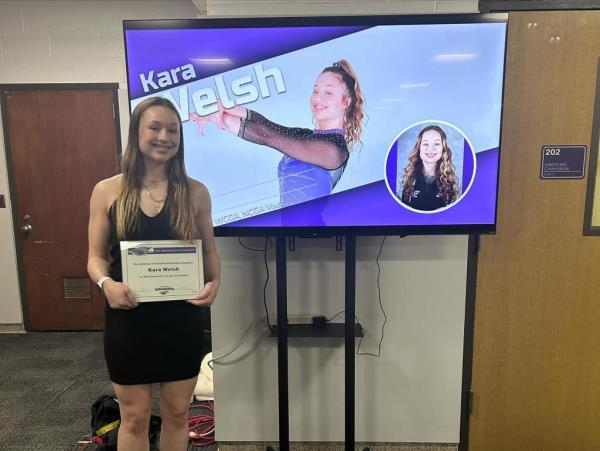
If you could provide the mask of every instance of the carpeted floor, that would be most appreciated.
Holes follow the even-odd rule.
[[[0,334],[0,451],[73,451],[77,449],[77,440],[90,432],[90,406],[99,395],[113,393],[104,362],[101,332],[45,332],[41,333]],[[217,445],[198,447],[189,446],[189,450],[216,451]],[[153,413],[158,414],[157,397],[156,391]]]
[[[41,332],[37,333],[16,333],[0,334],[0,451],[76,451],[79,439],[90,432],[90,408],[94,400],[103,394],[112,394],[112,389],[104,363],[102,337],[102,332]],[[456,451],[456,444],[378,444],[357,444],[356,450],[368,448],[373,451]],[[269,444],[276,450],[278,443],[221,443],[221,451],[264,451]],[[344,450],[344,443],[291,443],[290,450],[323,451]],[[203,447],[189,446],[188,450],[218,451],[217,444]],[[158,414],[158,393],[155,389],[153,413]],[[208,410],[200,408],[191,410],[192,415],[207,414]]]

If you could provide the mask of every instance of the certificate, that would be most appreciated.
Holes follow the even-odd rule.
[[[201,240],[186,241],[176,240],[165,240],[161,241],[120,241],[123,281],[135,294],[138,302],[149,302],[192,299],[199,293],[204,284],[201,245]]]

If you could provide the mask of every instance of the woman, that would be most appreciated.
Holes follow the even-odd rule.
[[[447,141],[446,135],[442,128],[436,125],[430,125],[421,130],[417,137],[416,142],[408,157],[408,163],[405,169],[402,181],[402,188],[401,198],[403,203],[417,210],[430,211],[442,208],[456,201],[460,193],[459,184],[455,172],[455,168],[452,162],[452,153]]]
[[[105,356],[109,373],[120,407],[121,423],[118,435],[118,449],[122,451],[149,450],[148,429],[152,403],[152,383],[160,383],[160,405],[162,420],[160,449],[186,451],[188,442],[187,414],[202,356],[203,327],[200,306],[211,306],[219,289],[220,263],[216,250],[212,226],[210,196],[204,185],[187,177],[184,167],[184,150],[180,117],[172,104],[163,98],[151,98],[141,102],[132,113],[127,146],[123,159],[123,173],[98,183],[92,193],[90,205],[88,271],[92,280],[99,284],[105,297]],[[205,285],[196,298],[179,301],[138,303],[134,293],[122,282],[119,240],[136,240],[193,239],[202,237]]]
[[[280,187],[280,199],[283,207],[330,194],[340,178],[346,166],[350,150],[360,139],[362,131],[364,100],[357,76],[350,65],[346,60],[340,60],[322,71],[316,79],[310,99],[310,105],[315,126],[311,129],[286,127],[270,121],[256,112],[241,106],[225,109],[220,106],[219,113],[209,117],[192,114],[192,118],[198,125],[199,134],[203,134],[204,125],[208,122],[216,122],[217,126],[245,140],[273,148],[284,154],[278,165],[278,176]]]

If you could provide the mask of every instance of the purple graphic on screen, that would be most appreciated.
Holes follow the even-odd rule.
[[[408,210],[399,205],[389,192],[384,180],[330,196],[228,224],[224,227],[275,227],[283,225],[290,226],[397,226],[487,224],[495,224],[496,202],[496,193],[499,153],[499,148],[494,148],[476,154],[477,160],[477,174],[469,191],[461,200],[445,210],[432,214],[422,214]],[[465,153],[473,155],[470,151]]]
[[[128,82],[130,98],[134,99],[250,64],[369,28],[364,26],[239,28],[233,34],[231,28],[215,29],[125,30],[128,70]],[[182,71],[176,71],[189,63],[195,71],[195,79],[186,81],[182,78]],[[158,74],[165,71],[170,73],[162,79],[173,81],[167,86],[159,86]],[[171,76],[171,70],[175,70],[175,76]],[[146,83],[142,83],[140,75],[142,75]]]
[[[474,165],[473,154],[472,150],[467,140],[465,138],[464,142],[463,171],[463,175],[461,183],[461,192],[465,192],[469,185],[473,176]]]
[[[397,163],[397,158],[398,140],[395,140],[393,145],[389,152],[386,162],[386,177],[388,182],[392,188],[392,191],[395,191],[397,176],[398,178]]]

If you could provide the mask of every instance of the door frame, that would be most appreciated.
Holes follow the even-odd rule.
[[[114,118],[115,122],[117,158],[119,162],[122,154],[120,121],[118,95],[119,83],[45,83],[35,84],[0,84],[0,112],[4,137],[4,148],[6,159],[11,209],[13,224],[14,243],[16,252],[17,269],[24,330],[28,331],[32,328],[27,300],[27,293],[24,275],[22,247],[16,238],[20,235],[19,220],[16,214],[16,208],[18,200],[14,176],[14,170],[10,140],[10,125],[8,120],[7,101],[7,91],[24,90],[32,91],[65,90],[111,90],[113,94]]]

